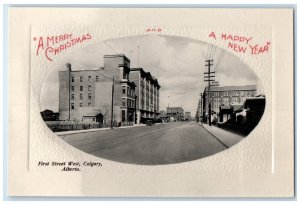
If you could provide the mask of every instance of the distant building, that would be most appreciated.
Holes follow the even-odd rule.
[[[117,125],[129,125],[134,123],[135,119],[135,83],[129,80],[130,68],[130,61],[125,55],[119,54],[121,55],[104,55],[104,67],[94,70],[72,70],[70,64],[67,65],[67,71],[59,71],[59,106],[60,120],[91,121],[106,123],[110,124],[111,116],[112,87],[114,87],[113,110],[113,122]],[[113,86],[113,78],[114,80],[114,86]]]
[[[167,110],[167,116],[169,117],[170,121],[180,121],[184,120],[184,111],[182,107],[168,107]]]
[[[184,118],[186,121],[190,121],[192,119],[191,116],[191,112],[185,112],[184,117]]]
[[[246,85],[244,86],[211,86],[210,88],[211,108],[212,114],[219,114],[221,106],[225,109],[229,108],[232,105],[243,105],[244,103],[248,97],[254,97],[256,94],[257,85]],[[205,87],[202,97],[202,101],[199,101],[199,104],[203,106],[202,107],[203,116],[207,116],[208,114],[209,105],[208,98],[208,87]]]
[[[168,122],[169,120],[167,113],[163,110],[164,111],[160,111],[159,117],[162,121],[163,122]]]
[[[130,80],[131,80],[135,83],[136,87],[135,91],[136,99],[136,122],[137,124],[144,123],[147,119],[156,117],[160,114],[159,109],[159,98],[160,98],[159,94],[160,86],[157,79],[152,76],[150,72],[143,71],[145,70],[141,68],[131,68],[130,71]]]
[[[47,110],[42,111],[41,114],[42,117],[44,121],[55,121],[59,120],[59,113],[56,113],[51,110],[45,109]]]

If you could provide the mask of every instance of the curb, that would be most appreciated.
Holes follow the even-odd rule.
[[[79,130],[67,131],[59,132],[55,132],[56,135],[61,136],[75,134],[90,132],[101,131],[107,130],[111,130],[110,126],[109,128],[99,128],[93,129]],[[138,127],[145,126],[144,124],[140,124],[140,125],[127,126],[119,127],[115,127],[112,129],[122,129],[129,128]]]
[[[200,127],[201,126],[209,133],[219,142],[225,147],[228,149],[229,148],[231,148],[227,145],[222,141],[215,135],[212,133],[206,128],[202,125],[200,123]]]

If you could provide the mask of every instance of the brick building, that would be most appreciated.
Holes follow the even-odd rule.
[[[161,86],[159,84],[157,79],[152,76],[150,72],[146,72],[143,68],[131,68],[130,75],[130,80],[131,80],[135,83],[136,87],[135,91],[136,99],[136,122],[137,124],[144,123],[147,119],[156,117],[160,114],[159,111],[159,90]]]
[[[115,125],[124,125],[133,124],[135,120],[135,83],[129,80],[130,66],[130,60],[124,55],[104,55],[104,66],[95,70],[72,70],[71,65],[67,63],[67,71],[59,71],[59,114],[60,120],[91,121],[95,121],[110,124],[111,116],[112,88],[114,88],[113,109],[113,121]]]
[[[182,107],[167,107],[167,115],[170,121],[183,121],[184,119],[184,111]]]
[[[211,109],[212,113],[219,114],[220,108],[221,106],[228,107],[238,105],[242,105],[246,101],[247,97],[252,97],[256,96],[257,85],[246,85],[244,86],[212,86],[210,87]],[[205,117],[208,113],[208,87],[205,87],[202,98],[202,102],[201,100],[200,103],[203,107],[203,114]]]

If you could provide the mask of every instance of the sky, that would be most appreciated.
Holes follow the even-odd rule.
[[[203,42],[181,37],[153,35],[143,35],[109,40],[78,50],[72,53],[53,68],[42,87],[41,94],[41,110],[50,109],[57,113],[58,109],[58,70],[66,70],[65,63],[71,63],[74,70],[93,69],[97,69],[103,65],[103,56],[113,54],[125,54],[130,60],[130,67],[142,67],[146,72],[151,72],[152,76],[156,77],[161,86],[160,93],[160,110],[166,110],[167,106],[173,107],[181,107],[186,111],[190,111],[193,117],[195,115],[200,93],[202,92],[207,84],[204,80],[204,72],[208,72],[204,61],[210,57],[214,60],[211,70],[215,72],[215,80],[219,82],[220,86],[239,85],[258,85],[258,79],[251,69],[243,62],[235,56],[222,49]]]

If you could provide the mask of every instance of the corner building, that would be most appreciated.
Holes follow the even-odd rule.
[[[129,80],[130,66],[130,61],[125,55],[119,54],[121,55],[104,55],[104,66],[101,68],[93,70],[72,70],[71,66],[69,63],[67,71],[59,71],[59,108],[60,120],[85,121],[97,121],[95,122],[110,124],[111,118],[112,88],[114,88],[113,107],[113,122],[115,126],[124,125],[132,125],[135,120],[135,83]]]

